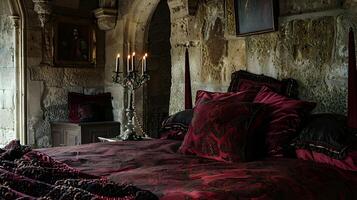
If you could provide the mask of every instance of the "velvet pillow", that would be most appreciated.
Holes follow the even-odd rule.
[[[270,89],[266,87],[263,87],[256,96],[254,100],[255,103],[260,103],[268,105],[270,112],[270,121],[267,128],[266,138],[266,142],[268,151],[268,155],[273,156],[284,156],[284,148],[289,146],[290,141],[296,136],[302,122],[305,116],[314,109],[316,105],[315,103],[292,99],[286,97],[278,94],[274,92]]]
[[[352,145],[353,139],[354,136],[348,132],[346,116],[336,114],[328,113],[323,114],[314,114],[309,117],[306,124],[302,129],[298,137],[293,141],[291,145],[298,149],[305,149],[324,154],[332,158],[339,159],[344,159],[347,153],[347,149]]]
[[[218,100],[214,100],[200,104],[196,106],[191,124],[183,142],[179,150],[179,152],[186,154],[193,154],[198,156],[222,161],[231,162],[250,161],[262,157],[264,153],[264,132],[263,130],[266,117],[266,113],[263,105],[259,104],[243,102],[238,102],[231,98],[232,99]]]
[[[183,140],[185,135],[187,132],[193,116],[193,109],[186,109],[170,116],[165,120],[162,123],[162,125],[160,131],[160,138],[162,139],[166,139]]]
[[[196,106],[202,103],[213,100],[223,100],[229,98],[233,98],[236,100],[234,101],[245,102],[252,102],[258,91],[251,90],[236,92],[211,92],[202,90],[198,90],[196,94],[196,98],[195,103]]]
[[[92,115],[90,121],[93,121],[94,118],[96,122],[97,121],[113,121],[112,105],[111,100],[112,100],[111,93],[105,93],[94,95],[87,95],[78,93],[70,92],[68,95],[68,107],[69,111],[68,120],[73,123],[78,123],[82,120],[84,121],[89,119],[89,116]]]

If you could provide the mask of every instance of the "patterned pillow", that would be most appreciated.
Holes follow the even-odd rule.
[[[196,94],[195,106],[205,102],[212,100],[221,100],[229,98],[233,98],[237,101],[242,102],[252,102],[258,92],[259,91],[254,90],[250,90],[237,92],[211,92],[202,90],[198,90]]]
[[[186,154],[194,154],[198,156],[222,161],[231,162],[250,161],[262,157],[264,153],[264,131],[262,131],[267,114],[265,113],[264,105],[260,104],[241,102],[225,99],[227,100],[213,100],[196,106],[191,124],[188,132],[179,150],[179,152]]]
[[[170,116],[165,120],[162,123],[162,125],[160,131],[160,138],[163,139],[183,140],[185,135],[187,132],[192,119],[193,114],[193,110],[191,109],[186,109]]]
[[[319,114],[314,114],[309,117],[307,122],[302,129],[298,137],[293,141],[291,145],[298,149],[305,149],[324,154],[332,158],[337,159],[343,159],[346,157],[347,151],[353,144],[355,136],[348,131],[347,120],[345,116],[337,114],[329,113],[321,113]]]
[[[269,124],[267,128],[267,135],[266,137],[267,141],[268,154],[271,156],[283,156],[285,147],[289,147],[289,142],[295,137],[303,119],[308,113],[314,109],[316,105],[315,103],[292,99],[286,97],[278,94],[274,92],[270,89],[264,86],[260,91],[255,98],[254,102],[268,105],[270,110],[270,120]]]

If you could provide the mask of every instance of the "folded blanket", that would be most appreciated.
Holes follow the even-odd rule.
[[[79,172],[79,171],[53,159],[45,154],[36,151],[32,151],[31,147],[21,145],[17,140],[11,142],[0,151],[0,199],[32,199],[55,200],[59,199],[104,200],[155,200],[159,199],[155,195],[148,191],[140,189],[134,186],[126,185],[119,185],[109,181],[107,179]]]

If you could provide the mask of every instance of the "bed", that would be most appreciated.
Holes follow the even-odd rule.
[[[357,199],[357,173],[343,170],[330,166],[302,160],[283,158],[269,158],[259,161],[231,164],[193,156],[183,155],[176,152],[182,142],[171,140],[152,139],[154,140],[110,143],[97,143],[79,146],[44,149],[38,150],[83,172],[99,176],[104,176],[117,183],[132,184],[142,189],[149,190],[163,200],[200,199],[215,199],[219,200],[238,199]]]
[[[344,122],[335,124],[336,120],[334,115],[319,115],[307,120],[310,124],[305,125],[307,131],[302,130],[296,148],[302,148],[304,159],[316,154],[324,161],[338,162],[339,167],[295,158],[282,157],[279,151],[271,151],[272,156],[247,161],[228,162],[216,160],[217,156],[212,159],[203,156],[182,154],[182,149],[189,144],[186,140],[191,137],[184,136],[183,132],[191,133],[197,123],[203,127],[210,124],[208,116],[217,117],[220,122],[226,121],[217,116],[226,112],[196,114],[202,110],[206,113],[212,111],[206,107],[211,105],[216,106],[215,101],[206,99],[227,96],[225,101],[216,101],[227,106],[229,115],[228,122],[234,115],[233,111],[237,106],[238,112],[244,111],[248,113],[256,109],[254,121],[259,122],[265,122],[258,117],[265,116],[267,111],[261,103],[256,104],[236,102],[237,99],[243,98],[250,101],[257,100],[260,94],[274,94],[274,99],[278,99],[275,92],[281,93],[279,99],[285,99],[290,104],[301,100],[292,100],[298,96],[296,80],[286,79],[281,81],[261,75],[255,75],[244,71],[240,71],[233,74],[229,91],[235,94],[224,93],[198,92],[196,97],[201,97],[196,102],[195,112],[186,112],[184,120],[177,124],[169,120],[165,120],[169,125],[164,130],[177,140],[167,139],[153,139],[138,141],[126,141],[88,144],[84,145],[31,150],[16,143],[8,150],[0,150],[0,196],[9,192],[16,196],[12,188],[32,194],[33,190],[22,187],[21,176],[26,175],[29,185],[43,192],[43,196],[55,195],[54,200],[61,192],[68,193],[68,187],[77,186],[75,192],[69,192],[66,199],[72,199],[77,196],[98,199],[110,199],[100,197],[100,195],[126,195],[126,198],[112,198],[112,199],[165,200],[219,200],[254,199],[258,200],[283,199],[357,199],[357,147],[354,156],[355,160],[350,159],[343,168],[348,170],[340,169],[345,157],[349,159],[345,146],[341,145],[329,150],[330,144],[324,147],[321,138],[336,142],[343,141],[336,137],[336,133],[345,134]],[[290,119],[303,116],[289,115],[283,109],[283,115],[277,117],[281,119],[288,116],[288,126],[282,126],[285,136],[296,124]],[[311,141],[315,138],[318,143],[312,143],[315,151],[308,151],[311,145],[303,140]],[[233,130],[233,134],[239,134],[240,130],[228,126],[227,130]],[[192,142],[200,143],[208,138],[195,136],[199,138]],[[194,115],[189,129],[186,119]],[[255,147],[249,149],[253,155],[260,149]],[[253,119],[240,113],[243,121]],[[268,136],[274,143],[279,135]],[[258,94],[254,92],[258,86],[262,86]],[[226,104],[234,95],[233,104]],[[222,133],[218,132],[222,137],[233,140]],[[255,141],[255,137],[248,135],[251,140]],[[249,147],[250,143],[239,143]],[[7,188],[12,181],[14,187]],[[246,123],[240,123],[243,130]],[[40,171],[30,171],[38,170],[38,166],[42,167]],[[216,129],[221,127],[213,125]],[[44,192],[42,186],[46,186]],[[245,111],[244,107],[250,108]],[[21,197],[28,197],[20,194]]]

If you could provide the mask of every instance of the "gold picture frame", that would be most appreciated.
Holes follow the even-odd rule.
[[[92,21],[86,19],[70,17],[58,17],[54,24],[54,66],[59,67],[94,67],[96,63],[96,30],[94,25]]]

